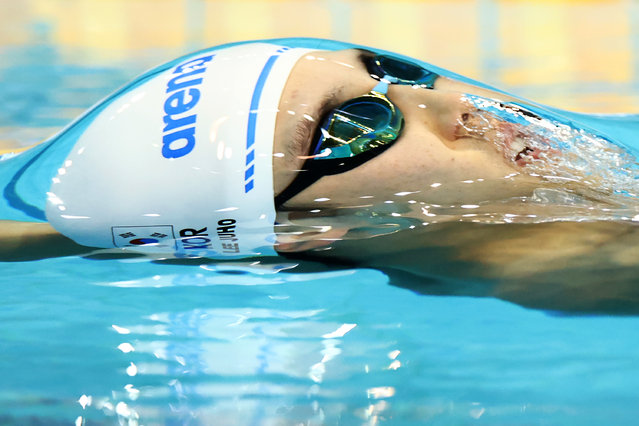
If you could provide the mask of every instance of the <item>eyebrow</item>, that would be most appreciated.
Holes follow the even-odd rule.
[[[329,111],[335,108],[345,100],[340,98],[340,94],[345,86],[345,84],[333,87],[326,93],[322,97],[310,113],[306,113],[301,118],[297,119],[292,134],[292,139],[287,148],[288,155],[292,158],[297,158],[310,155],[311,146],[313,137],[320,124],[319,122],[324,118]],[[356,49],[357,53],[355,60],[366,69],[366,60],[373,56],[373,52],[362,49]],[[305,117],[309,116],[313,118],[312,120]]]
[[[296,120],[295,126],[292,135],[292,140],[288,147],[288,154],[295,158],[309,155],[312,141],[311,139],[319,125],[319,121],[332,109],[339,105],[339,94],[341,91],[341,86],[333,88],[323,96],[320,102],[316,104],[315,108],[311,111],[306,113]],[[307,118],[310,116],[312,119]]]

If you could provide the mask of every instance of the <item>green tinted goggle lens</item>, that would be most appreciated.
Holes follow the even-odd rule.
[[[312,154],[318,159],[341,158],[348,158],[366,151],[392,142],[398,137],[403,125],[403,114],[382,94],[373,92],[371,93],[348,101],[333,111],[322,124],[318,142]]]

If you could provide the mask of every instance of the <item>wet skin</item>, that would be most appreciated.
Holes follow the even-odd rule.
[[[389,86],[388,97],[404,113],[405,125],[402,135],[389,149],[353,170],[338,175],[326,176],[284,204],[283,208],[293,211],[288,217],[293,226],[324,225],[322,232],[301,232],[291,236],[279,236],[278,250],[307,258],[402,272],[401,284],[421,292],[497,297],[537,308],[584,312],[639,313],[639,288],[635,284],[639,269],[639,231],[633,224],[606,222],[565,222],[494,225],[452,222],[436,223],[414,229],[389,228],[373,238],[358,231],[365,223],[328,215],[314,218],[302,213],[311,209],[342,209],[365,204],[373,205],[396,199],[396,193],[411,192],[410,199],[435,204],[470,204],[525,195],[545,183],[525,173],[526,162],[499,151],[491,140],[492,135],[481,138],[468,134],[463,124],[472,109],[462,98],[466,92],[509,102],[504,95],[440,77],[432,90],[395,85]],[[316,52],[300,60],[291,73],[281,99],[274,144],[274,187],[276,195],[282,191],[299,172],[310,150],[312,131],[300,136],[301,123],[311,120],[314,130],[322,118],[320,105],[328,98],[331,109],[347,100],[369,92],[377,83],[358,60],[358,51],[346,50],[334,52]],[[509,211],[524,213],[528,207],[508,205]],[[418,212],[402,212],[402,216],[424,217]]]
[[[401,136],[390,148],[378,156],[350,171],[338,175],[326,176],[287,202],[283,207],[296,208],[318,206],[317,199],[325,199],[321,205],[333,207],[355,205],[362,196],[381,202],[399,192],[418,192],[411,198],[439,204],[468,204],[495,198],[505,198],[526,193],[532,184],[538,184],[538,179],[519,173],[521,169],[513,158],[505,158],[490,141],[469,135],[462,123],[471,116],[473,108],[462,101],[463,93],[471,93],[492,97],[498,94],[441,77],[435,83],[434,90],[402,85],[390,85],[387,96],[404,113],[405,123]],[[304,162],[304,156],[308,155],[314,132],[302,124],[311,121],[311,129],[316,129],[322,118],[321,106],[327,99],[331,109],[347,100],[370,92],[377,83],[368,73],[357,49],[331,52],[314,52],[300,59],[292,71],[281,98],[274,143],[274,190],[277,195],[290,183]],[[490,181],[491,185],[467,185],[468,180]],[[438,185],[446,183],[445,190],[437,190]],[[302,138],[299,129],[307,129]]]

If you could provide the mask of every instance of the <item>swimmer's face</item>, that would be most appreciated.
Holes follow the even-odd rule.
[[[398,193],[411,192],[411,199],[438,204],[469,204],[491,199],[511,197],[524,194],[537,179],[519,173],[520,166],[512,155],[506,155],[485,135],[481,138],[466,129],[463,123],[473,117],[473,109],[464,99],[464,93],[473,93],[494,98],[494,93],[440,76],[433,89],[416,88],[408,85],[390,85],[387,96],[403,113],[405,121],[402,133],[391,147],[365,163],[347,172],[323,177],[284,204],[285,208],[306,208],[321,205],[334,207],[355,205],[363,197],[369,202],[393,199]],[[355,49],[331,52],[315,52],[300,59],[292,71],[282,95],[277,121],[274,145],[274,188],[276,196],[287,187],[300,171],[311,149],[314,135],[326,112],[348,100],[370,92],[378,81],[370,76],[363,61],[361,52]]]

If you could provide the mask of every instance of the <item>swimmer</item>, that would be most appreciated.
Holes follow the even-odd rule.
[[[538,105],[418,60],[372,48],[316,39],[282,39],[226,45],[194,53],[151,70],[101,102],[49,140],[24,152],[7,153],[0,161],[2,256],[7,260],[90,253],[98,249],[140,251],[158,257],[231,259],[280,255],[382,269],[419,292],[499,297],[529,306],[569,310],[601,310],[611,305],[633,312],[639,304],[634,286],[638,277],[639,209],[635,133],[639,122],[634,116],[598,116],[572,113]]]

